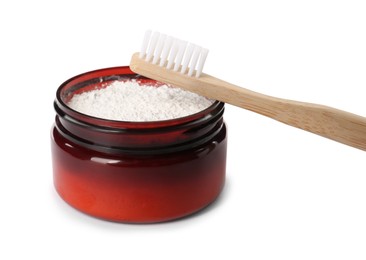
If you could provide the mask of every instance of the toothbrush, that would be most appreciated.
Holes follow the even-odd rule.
[[[273,97],[262,94],[243,88],[237,86],[203,73],[202,71],[208,52],[208,50],[199,46],[156,32],[147,31],[144,38],[140,53],[133,54],[130,64],[130,69],[134,72],[161,82],[167,83],[212,99],[217,100],[255,112],[291,126],[299,128],[350,146],[366,151],[366,118],[344,111],[322,105],[290,100]]]

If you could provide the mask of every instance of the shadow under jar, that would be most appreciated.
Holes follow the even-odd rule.
[[[167,221],[186,216],[203,208],[216,199],[223,187],[225,179],[226,157],[226,128],[223,121],[224,103],[216,101],[208,108],[198,113],[176,119],[162,121],[138,122],[115,121],[88,116],[71,109],[67,104],[73,95],[104,87],[116,80],[123,81],[134,80],[140,83],[142,88],[146,85],[159,87],[162,83],[135,74],[127,67],[115,67],[88,72],[69,79],[58,88],[54,105],[56,112],[55,122],[51,132],[54,185],[59,195],[73,207],[92,216],[118,222],[147,223]]]

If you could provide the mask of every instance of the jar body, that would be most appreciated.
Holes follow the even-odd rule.
[[[219,194],[223,186],[225,178],[226,150],[226,131],[224,126],[216,137],[201,147],[194,149],[171,154],[146,156],[130,155],[124,155],[114,156],[89,150],[71,142],[59,134],[55,126],[52,131],[52,146],[55,188],[61,197],[72,206],[88,214],[105,219],[115,221],[143,223],[167,221],[185,216],[200,210],[212,202]]]
[[[98,132],[106,132],[105,125],[100,129],[96,128],[90,129],[90,124],[74,118],[67,113],[61,113],[58,109],[63,110],[62,104],[56,104],[56,121],[51,132],[51,138],[54,184],[57,191],[62,198],[73,207],[92,216],[113,221],[136,223],[147,223],[167,221],[186,216],[203,208],[212,202],[220,193],[224,185],[226,164],[226,128],[221,115],[214,120],[191,127],[191,122],[185,122],[184,127],[180,124],[173,127],[163,127],[159,124],[158,130],[149,125],[149,131],[155,134],[164,129],[164,135],[159,140],[178,129],[184,130],[162,146],[152,152],[150,147],[140,147],[141,143],[136,143],[137,151],[130,147],[126,150],[115,146],[111,151],[99,143],[107,142],[111,139],[109,131],[107,138],[101,139]],[[130,129],[123,128],[120,133],[118,127],[113,126],[113,141],[128,134],[128,140],[134,140],[131,136]],[[174,143],[173,140],[182,140],[181,135],[188,135],[195,136],[195,141],[190,142]],[[132,136],[138,136],[136,140],[143,139],[142,145],[150,144],[144,135],[133,132]],[[91,137],[86,140],[84,136],[79,133],[79,128],[88,132]],[[160,143],[155,137],[150,140],[153,145]],[[168,150],[159,148],[167,147],[170,142],[175,144]],[[205,134],[196,136],[204,129]],[[95,131],[95,143],[92,137]]]

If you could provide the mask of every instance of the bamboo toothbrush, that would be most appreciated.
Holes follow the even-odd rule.
[[[161,82],[168,83],[212,99],[217,100],[249,110],[271,118],[281,122],[319,135],[356,148],[366,151],[366,118],[327,106],[290,100],[273,97],[242,88],[201,72],[208,53],[208,50],[193,44],[155,32],[147,31],[145,35],[140,53],[136,53],[132,56],[130,67],[134,72]]]

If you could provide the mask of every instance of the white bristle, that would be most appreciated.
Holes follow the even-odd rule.
[[[179,46],[179,40],[175,39],[174,40],[170,54],[168,60],[167,69],[171,69],[173,65],[178,52]]]
[[[186,51],[183,61],[181,69],[181,74],[185,74],[186,71],[189,63],[191,59],[195,45],[191,43],[190,43],[186,50]]]
[[[179,48],[177,56],[173,70],[176,71],[178,71],[181,65],[182,60],[187,46],[187,42],[183,41],[178,41],[180,42],[179,44]]]
[[[197,45],[180,40],[157,32],[152,33],[149,29],[145,34],[144,39],[139,56],[141,58],[145,58],[145,62],[151,62],[155,65],[159,64],[160,67],[165,67],[170,70],[178,71],[182,74],[186,74],[189,76],[194,76],[199,77],[202,72],[204,64],[208,54],[208,50]]]
[[[171,36],[167,36],[167,37],[165,41],[161,55],[161,59],[160,60],[159,66],[161,66],[161,67],[165,65],[166,61],[172,47],[173,39]]]
[[[198,59],[202,48],[198,46],[195,46],[192,57],[189,67],[188,76],[192,76],[197,64]]]
[[[200,77],[201,73],[202,73],[203,67],[207,57],[208,53],[208,49],[202,48],[198,64],[196,71],[196,76],[197,78]]]
[[[147,52],[146,58],[145,61],[150,62],[151,59],[154,53],[155,49],[160,33],[156,32],[154,32],[151,38],[148,51]]]
[[[146,52],[150,38],[152,32],[151,30],[147,30],[145,33],[142,46],[141,45],[141,50],[139,56],[139,58],[143,58],[146,54]]]
[[[165,34],[161,34],[157,43],[154,53],[153,61],[152,62],[153,64],[157,64],[158,60],[159,61],[162,50],[165,42],[166,36]]]

